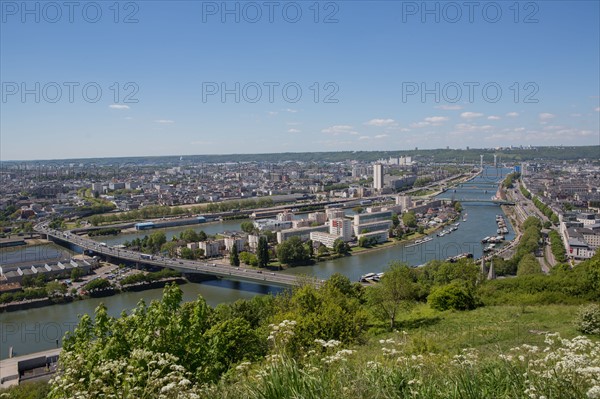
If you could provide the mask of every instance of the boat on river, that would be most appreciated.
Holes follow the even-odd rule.
[[[433,240],[433,238],[429,237],[425,237],[427,238],[421,239],[416,240],[413,244],[408,245],[405,247],[411,247],[419,245]]]

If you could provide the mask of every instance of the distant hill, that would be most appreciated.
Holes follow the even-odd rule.
[[[572,161],[580,159],[598,160],[600,156],[600,146],[563,146],[557,147],[512,148],[492,149],[422,149],[391,151],[350,151],[328,152],[294,152],[259,154],[188,155],[155,156],[141,157],[97,158],[28,161],[4,161],[0,163],[7,166],[12,164],[25,163],[83,164],[110,165],[117,164],[121,165],[164,164],[183,165],[193,163],[259,162],[283,162],[287,161],[308,162],[337,162],[349,160],[372,161],[393,157],[410,156],[420,161],[480,163],[480,155],[484,155],[484,162],[490,163],[494,154],[498,156],[498,162],[515,162],[540,160],[561,160]]]

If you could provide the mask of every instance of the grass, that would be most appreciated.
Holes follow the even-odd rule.
[[[465,312],[457,311],[450,311],[440,312],[433,310],[427,305],[419,305],[413,309],[411,313],[402,315],[398,319],[398,329],[405,329],[411,333],[415,333],[424,340],[433,344],[437,351],[450,353],[459,351],[468,347],[474,348],[484,352],[496,353],[525,343],[533,345],[538,345],[544,342],[544,332],[557,332],[567,339],[578,335],[572,321],[579,307],[564,305],[530,306],[523,307],[517,306],[488,306]]]
[[[557,339],[553,345],[545,344],[546,332],[559,333],[562,338],[571,339],[579,335],[572,322],[578,307],[565,305],[527,306],[489,306],[470,311],[436,311],[422,303],[403,313],[398,318],[395,332],[387,331],[387,322],[374,320],[375,326],[362,344],[342,350],[341,346],[326,347],[316,342],[313,348],[305,348],[305,354],[293,360],[275,339],[272,357],[251,364],[246,363],[234,368],[218,382],[198,387],[198,398],[253,398],[260,399],[297,398],[374,398],[470,398],[548,398],[586,398],[596,384],[595,377],[580,372],[586,368],[592,371],[600,365],[600,360],[595,354],[600,348],[597,340],[581,344],[581,340],[572,340],[566,344]],[[25,397],[17,395],[18,389],[8,393],[11,398]],[[40,392],[47,392],[47,386],[38,386]],[[286,333],[280,328],[277,332],[285,339]],[[547,354],[551,355],[550,360],[543,359]]]
[[[317,348],[300,359],[292,359],[283,352],[280,357],[267,359],[236,375],[230,375],[200,397],[223,398],[243,397],[268,399],[283,398],[487,398],[587,398],[597,384],[596,377],[588,373],[600,365],[598,340],[574,340],[567,342],[555,339],[553,344],[546,343],[547,333],[559,333],[562,338],[571,339],[579,335],[572,322],[577,307],[556,305],[523,307],[517,306],[490,306],[467,312],[438,312],[425,305],[418,305],[398,318],[397,331],[377,333],[377,328],[372,329],[368,340],[346,352],[340,347]],[[383,321],[381,331],[386,330]]]

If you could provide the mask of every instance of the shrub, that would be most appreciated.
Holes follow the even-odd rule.
[[[428,302],[433,309],[442,311],[451,309],[456,310],[468,310],[476,308],[476,302],[471,290],[470,290],[462,284],[457,282],[454,282],[447,285],[434,289],[427,299]]]
[[[600,335],[600,305],[596,304],[589,304],[581,307],[577,315],[575,323],[576,329],[582,333],[592,335]]]

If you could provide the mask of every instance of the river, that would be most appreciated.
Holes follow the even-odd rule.
[[[408,247],[403,244],[375,251],[323,262],[310,266],[289,269],[284,273],[307,274],[323,279],[338,271],[356,282],[363,273],[380,272],[386,269],[390,261],[403,261],[416,266],[434,259],[445,259],[463,252],[472,252],[476,258],[482,255],[481,238],[496,234],[495,215],[502,213],[501,208],[491,203],[463,203],[466,222],[461,219],[459,229],[443,237],[432,236],[433,240],[421,245]],[[104,302],[112,316],[118,316],[122,311],[133,308],[142,297],[148,304],[150,300],[160,298],[162,289],[156,289],[135,293],[125,293],[101,299],[92,299],[48,307],[0,314],[0,359],[7,358],[10,345],[20,355],[54,348],[64,332],[72,329],[81,314],[91,314],[99,303]],[[255,295],[281,292],[280,288],[248,283],[241,283],[223,280],[181,285],[185,301],[191,301],[201,294],[210,306],[250,298]],[[486,168],[482,174],[471,181],[440,195],[445,198],[453,196],[458,200],[462,198],[489,200],[496,192],[498,183],[511,169]],[[239,229],[241,220],[202,224],[194,228],[212,234]],[[148,234],[144,232],[96,238],[110,245],[114,245]],[[164,230],[169,239],[190,226]],[[507,240],[514,238],[514,232],[510,224]],[[17,249],[11,257],[19,257]]]

